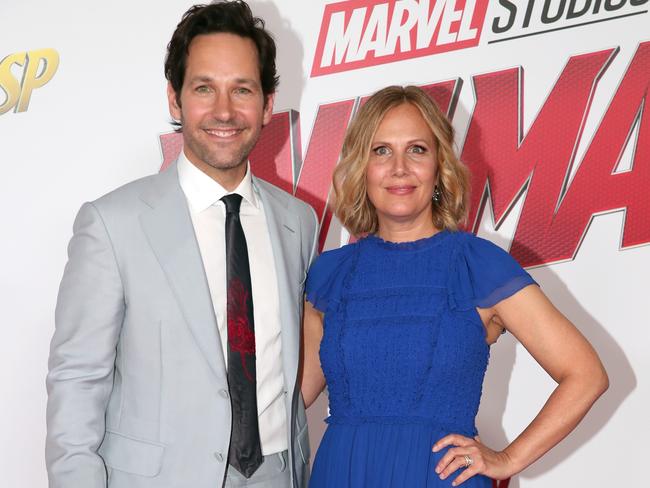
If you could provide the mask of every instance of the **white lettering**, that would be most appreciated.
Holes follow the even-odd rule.
[[[357,56],[351,56],[349,52],[345,61],[350,62],[365,59],[369,51],[381,52],[385,52],[388,22],[388,3],[374,6],[364,34],[358,50]]]
[[[363,7],[353,11],[346,30],[345,25],[345,12],[337,12],[332,14],[330,18],[326,39],[320,66],[321,68],[329,66],[334,62],[334,64],[341,64],[345,54],[347,59],[356,58],[361,38],[363,26],[367,8]]]
[[[418,6],[415,0],[403,0],[396,3],[394,9],[385,50],[381,53],[377,52],[377,55],[386,55],[394,53],[396,49],[398,38],[400,43],[400,52],[406,52],[411,50],[411,39],[410,32],[417,22],[417,17],[412,13],[417,11]],[[402,24],[402,18],[406,12],[406,19]]]
[[[475,7],[475,0],[466,0],[465,8],[463,14],[457,40],[462,41],[473,39],[477,36],[477,28],[471,28],[471,23],[473,19]]]
[[[462,15],[462,10],[455,10],[456,0],[447,0],[440,27],[437,40],[437,44],[440,45],[456,42],[457,32],[451,32],[451,24],[461,19]]]
[[[362,61],[372,54],[376,57],[383,57],[397,54],[399,41],[399,52],[403,53],[415,50],[428,50],[438,46],[477,39],[479,27],[473,25],[477,0],[464,0],[464,7],[458,7],[458,0],[399,0],[391,3],[384,0],[373,5],[369,13],[369,7],[362,7],[352,10],[335,12],[330,15],[320,63],[321,68]]]
[[[433,35],[440,21],[442,10],[445,5],[445,0],[434,0],[435,2],[431,15],[429,17],[429,0],[421,0],[419,4],[417,26],[417,35],[416,48],[421,49],[429,47],[432,42]]]

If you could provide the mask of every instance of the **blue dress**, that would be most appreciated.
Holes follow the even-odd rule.
[[[306,288],[307,299],[324,314],[324,333],[320,349],[320,358],[329,393],[330,416],[326,420],[328,425],[315,459],[310,488],[389,488],[450,487],[458,472],[441,481],[433,469],[445,451],[431,453],[431,446],[450,432],[472,437],[477,434],[475,423],[489,352],[484,328],[475,307],[490,307],[535,281],[505,252],[490,242],[464,232],[442,231],[431,237],[408,243],[390,243],[371,235],[354,243],[322,254],[310,268]],[[467,488],[490,488],[492,482],[484,476],[475,476],[461,485]]]

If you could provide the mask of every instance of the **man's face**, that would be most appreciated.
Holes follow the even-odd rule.
[[[225,176],[225,173],[245,173],[247,158],[259,137],[262,126],[272,119],[273,95],[268,96],[265,103],[260,80],[257,51],[254,42],[250,39],[227,33],[215,33],[196,36],[189,46],[184,82],[180,94],[180,107],[172,87],[168,85],[168,97],[171,116],[182,122],[185,155],[191,162],[208,174]]]

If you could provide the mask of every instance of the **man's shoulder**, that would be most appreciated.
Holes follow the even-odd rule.
[[[268,195],[274,198],[283,204],[290,212],[298,212],[299,215],[310,218],[313,216],[315,219],[315,210],[307,203],[284,190],[261,178],[255,177],[255,183],[261,191],[266,191]]]
[[[148,195],[162,190],[166,181],[172,177],[171,168],[162,172],[145,176],[129,182],[101,196],[91,203],[101,211],[109,211],[133,209],[135,205]]]

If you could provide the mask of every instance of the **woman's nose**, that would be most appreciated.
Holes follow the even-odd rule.
[[[395,151],[393,158],[393,163],[392,168],[393,174],[398,175],[404,175],[407,171],[407,163],[405,155]]]

